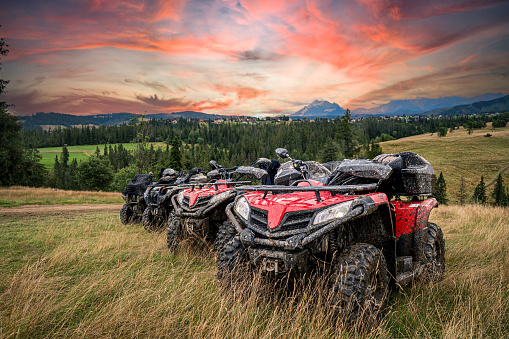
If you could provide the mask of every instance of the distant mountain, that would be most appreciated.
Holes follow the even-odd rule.
[[[501,93],[490,93],[482,95],[468,98],[454,96],[435,99],[423,98],[404,100],[394,100],[376,107],[368,109],[364,108],[360,108],[352,110],[352,117],[366,116],[389,115],[403,115],[401,114],[411,115],[418,114],[429,111],[442,108],[460,105],[466,105],[481,101],[487,101],[500,98],[504,95]]]
[[[120,113],[102,114],[85,116],[57,113],[47,113],[39,112],[31,116],[20,116],[19,118],[24,128],[30,129],[37,128],[48,125],[53,126],[57,126],[70,127],[78,125],[94,125],[98,126],[102,124],[107,126],[112,125],[117,125],[128,122],[135,117],[140,115],[129,113]],[[208,120],[206,119],[216,120],[220,119],[224,116],[213,114],[208,114],[200,112],[188,111],[183,112],[165,113],[148,114],[144,117],[147,119],[164,119],[187,118]]]
[[[315,101],[289,116],[299,118],[309,118],[311,119],[319,117],[322,118],[327,118],[331,119],[344,114],[345,109],[341,108],[337,103],[331,103],[327,101],[323,101],[315,100]]]
[[[451,115],[470,114],[488,112],[505,112],[509,111],[509,95],[507,95],[493,100],[481,101],[476,102],[466,105],[457,105],[452,107],[442,108],[437,109],[422,113],[422,115]]]

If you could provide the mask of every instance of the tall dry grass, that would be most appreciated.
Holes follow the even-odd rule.
[[[114,192],[73,191],[48,188],[38,188],[15,186],[6,188],[0,188],[0,206],[5,207],[11,207],[32,204],[42,205],[65,204],[99,203],[124,203],[120,193]]]
[[[139,225],[124,226],[111,214],[78,215],[71,218],[55,217],[5,223],[0,226],[12,242],[31,245],[18,253],[2,253],[0,288],[0,337],[149,337],[200,338],[204,337],[281,338],[310,337],[442,338],[507,337],[509,332],[509,281],[508,246],[509,240],[508,209],[474,206],[441,206],[432,216],[432,220],[442,226],[446,241],[446,276],[438,285],[417,283],[397,290],[391,296],[387,312],[380,326],[368,334],[358,334],[344,327],[341,321],[326,305],[327,291],[321,278],[292,283],[292,290],[286,291],[272,282],[261,281],[258,275],[227,290],[216,284],[214,255],[206,249],[197,251],[189,246],[182,248],[178,255],[171,255],[166,248],[164,234],[149,234]],[[20,228],[17,237],[13,230]]]

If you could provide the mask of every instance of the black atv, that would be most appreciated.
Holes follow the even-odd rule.
[[[129,182],[122,192],[122,197],[126,202],[120,211],[120,219],[123,224],[127,224],[137,222],[141,220],[144,211],[146,207],[146,204],[144,198],[144,194],[148,186],[153,183],[154,176],[151,174],[141,174],[137,175],[131,180]]]
[[[157,232],[163,230],[170,214],[174,210],[170,199],[182,189],[182,185],[191,182],[203,182],[206,178],[199,169],[193,168],[188,173],[181,171],[177,177],[178,173],[172,169],[165,169],[162,173],[161,178],[155,183],[147,187],[144,194],[144,198],[146,206],[142,216],[142,222],[145,229],[150,232]]]

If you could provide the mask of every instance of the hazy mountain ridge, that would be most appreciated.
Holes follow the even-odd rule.
[[[39,112],[31,116],[20,116],[19,118],[25,128],[37,128],[44,125],[72,127],[78,125],[95,125],[97,126],[103,124],[107,126],[116,125],[127,123],[136,116],[140,117],[140,114],[128,113],[116,113],[102,114],[82,116],[52,112],[48,113]],[[176,119],[181,118],[205,119],[217,120],[223,118],[223,116],[191,111],[183,111],[185,112],[162,113],[149,114],[145,115],[145,119]]]
[[[363,116],[391,115],[400,115],[404,114],[409,115],[419,114],[430,111],[443,108],[447,108],[459,105],[468,105],[480,101],[487,101],[497,99],[505,96],[501,93],[489,93],[468,98],[455,96],[434,99],[424,98],[420,98],[405,100],[394,100],[382,105],[368,109],[364,108],[359,108],[352,110],[352,116],[360,117]]]
[[[500,98],[489,100],[475,102],[467,105],[457,105],[452,107],[440,108],[422,113],[420,115],[451,115],[470,114],[486,112],[504,112],[509,111],[509,94]]]

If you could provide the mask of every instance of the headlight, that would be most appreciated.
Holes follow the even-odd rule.
[[[235,204],[234,208],[236,213],[244,219],[247,220],[249,219],[250,208],[249,204],[245,198],[244,197],[240,197]]]
[[[351,200],[347,202],[341,203],[328,208],[320,212],[316,215],[314,219],[313,224],[318,224],[332,221],[335,219],[340,218],[344,216],[349,212],[352,202]]]
[[[180,206],[181,205],[183,204],[184,196],[184,191],[181,191],[177,196],[177,200]]]
[[[210,201],[210,204],[213,204],[224,199],[230,195],[232,191],[226,191],[213,196]]]

